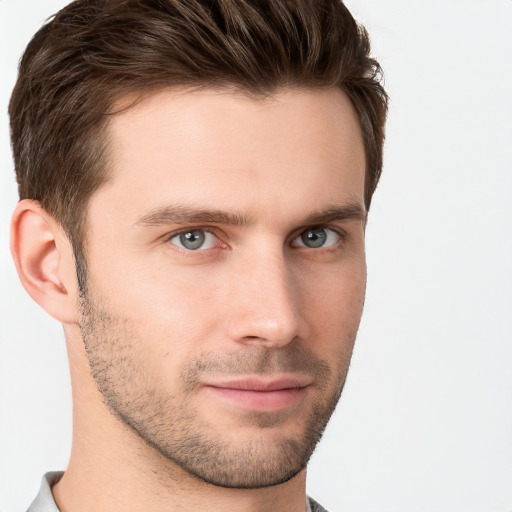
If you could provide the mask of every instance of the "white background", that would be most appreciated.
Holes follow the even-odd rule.
[[[368,27],[374,43],[374,53],[383,65],[391,100],[383,177],[374,199],[367,233],[369,273],[367,303],[349,377],[342,400],[309,468],[309,492],[333,512],[511,512],[512,504],[512,0],[440,0],[418,1],[380,0],[346,0],[354,15]],[[65,468],[71,441],[71,404],[66,355],[61,327],[32,302],[18,283],[8,250],[8,222],[17,198],[9,147],[6,107],[15,78],[16,63],[28,41],[44,19],[67,2],[55,0],[0,0],[0,170],[0,332],[0,511],[24,511],[36,493],[43,472]]]

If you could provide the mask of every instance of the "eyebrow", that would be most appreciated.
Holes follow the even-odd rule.
[[[237,226],[246,226],[252,223],[249,217],[235,213],[216,209],[204,209],[183,205],[171,205],[154,209],[137,220],[136,225],[143,226],[156,226],[170,224],[217,224]]]
[[[216,224],[243,227],[252,224],[254,221],[252,217],[242,214],[215,209],[204,209],[183,205],[171,205],[157,208],[140,217],[134,225],[145,227],[173,224],[183,225],[192,224]],[[356,202],[352,202],[345,205],[337,206],[330,206],[312,213],[298,223],[305,226],[310,225],[327,223],[335,221],[352,220],[358,220],[366,224],[367,217],[367,213],[364,207],[360,204]]]
[[[356,220],[360,221],[364,224],[367,220],[367,211],[362,205],[356,202],[352,202],[345,205],[337,206],[331,206],[313,213],[305,218],[301,224],[306,225],[321,224],[335,221],[352,220]]]

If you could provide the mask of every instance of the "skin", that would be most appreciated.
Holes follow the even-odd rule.
[[[68,470],[52,491],[61,511],[209,510],[286,511],[306,510],[305,495],[306,463],[341,394],[363,306],[366,277],[364,242],[365,213],[363,203],[365,160],[363,144],[354,110],[341,90],[283,90],[263,99],[230,91],[161,91],[113,118],[109,127],[113,176],[91,198],[87,213],[87,288],[79,295],[71,247],[59,225],[32,201],[21,201],[13,217],[13,253],[24,286],[47,311],[64,324],[73,386],[73,446]],[[298,391],[254,392],[254,387],[291,381],[300,385]],[[205,244],[194,250],[185,248],[181,233],[205,237]],[[319,247],[308,247],[308,234],[318,241],[318,234],[327,238]],[[237,378],[253,390],[231,393]]]

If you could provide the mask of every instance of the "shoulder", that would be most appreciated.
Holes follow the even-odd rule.
[[[310,506],[311,512],[329,512],[328,510],[323,507],[311,497],[308,497],[309,504]]]

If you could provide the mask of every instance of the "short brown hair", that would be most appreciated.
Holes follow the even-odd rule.
[[[20,197],[33,199],[60,222],[73,244],[77,257],[82,256],[85,215],[88,199],[108,177],[108,148],[104,134],[114,103],[127,96],[141,96],[165,87],[231,87],[257,94],[269,94],[281,87],[323,88],[337,86],[346,92],[357,112],[366,151],[365,203],[368,209],[381,172],[384,126],[387,109],[387,96],[382,86],[380,65],[370,55],[369,38],[364,28],[357,24],[341,0],[77,0],[58,12],[33,37],[20,62],[18,79],[10,101],[11,138]]]

